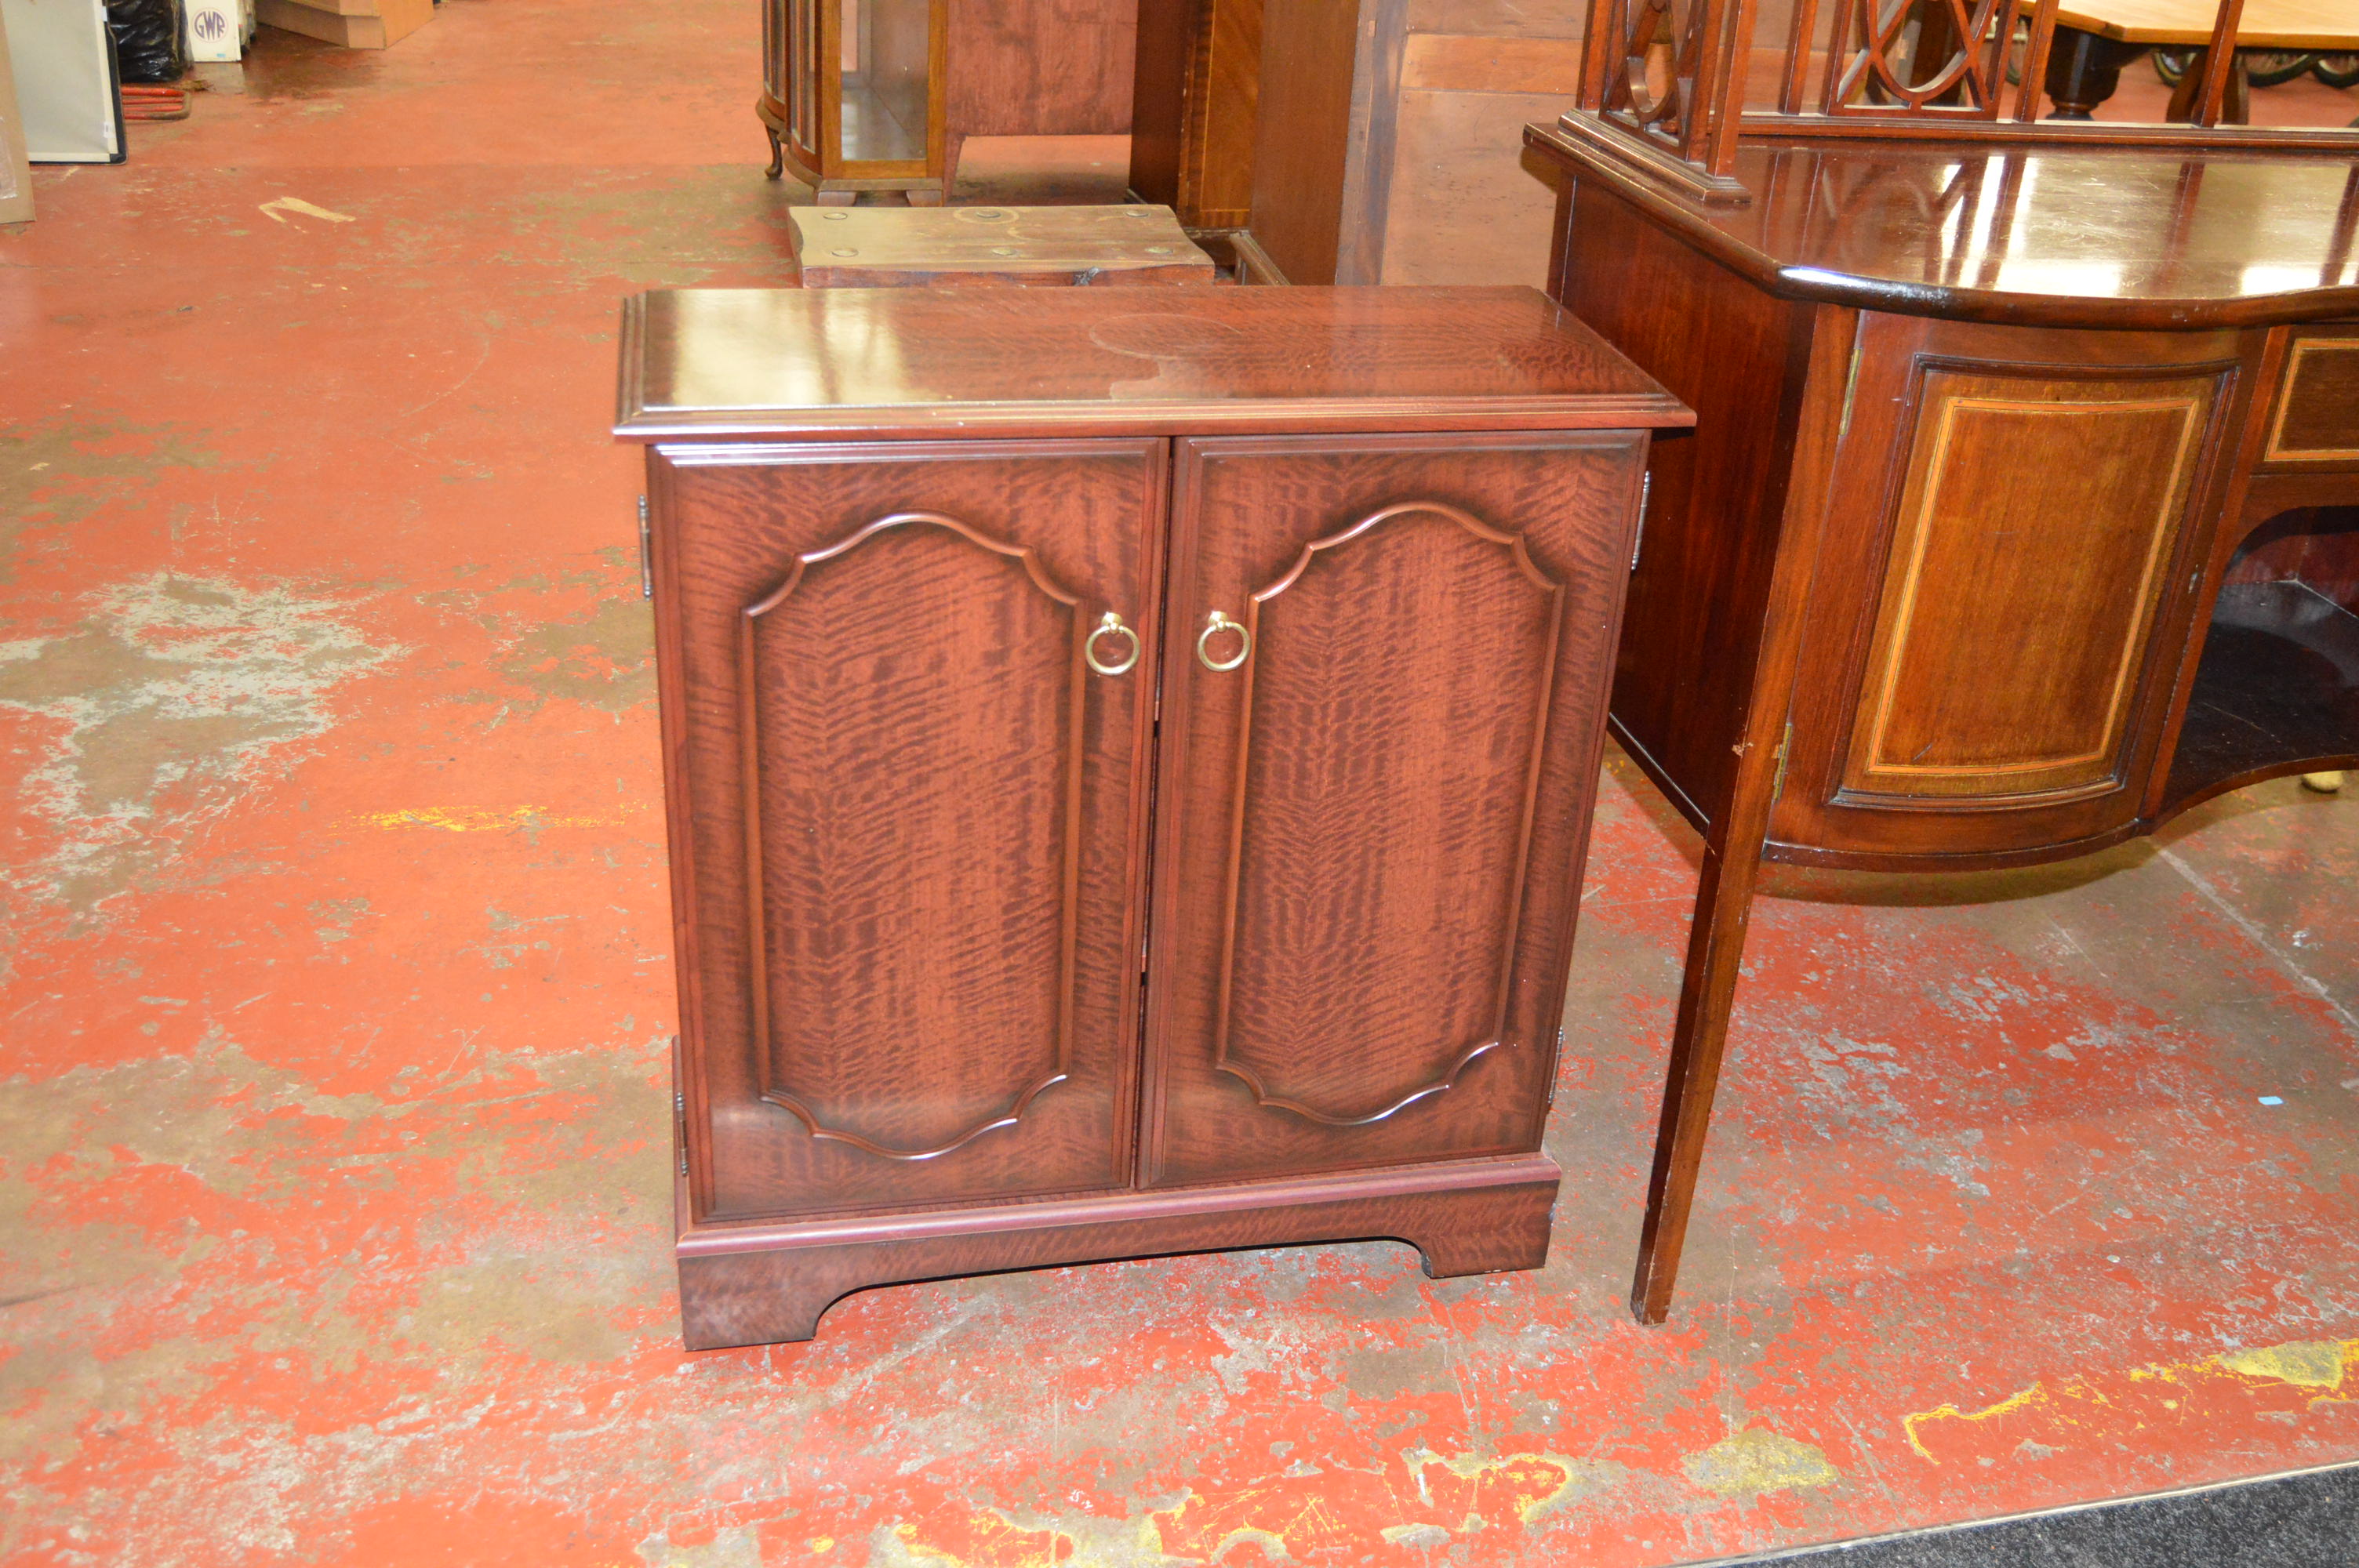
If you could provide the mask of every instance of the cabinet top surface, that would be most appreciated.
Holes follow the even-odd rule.
[[[1704,208],[1641,182],[1552,126],[1532,125],[1527,142],[1627,200],[1681,238],[1777,295],[1877,309],[2020,324],[2164,329],[2257,325],[2359,315],[2359,159],[2303,153],[1911,142],[1745,139],[1735,172],[1754,199],[1745,205]]]
[[[1202,287],[1113,287],[652,291],[625,304],[617,434],[629,438],[730,435],[788,437],[1248,433],[1315,427],[1377,430],[1634,428],[1692,424],[1692,413],[1570,314],[1533,288]]]

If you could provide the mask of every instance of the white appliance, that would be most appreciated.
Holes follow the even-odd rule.
[[[27,156],[32,163],[111,163],[124,160],[125,145],[118,76],[102,0],[0,0]]]

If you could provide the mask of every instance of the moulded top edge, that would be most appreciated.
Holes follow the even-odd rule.
[[[1691,423],[1691,415],[1669,393],[1547,297],[1530,288],[1266,288],[1180,285],[1158,287],[688,290],[650,293],[625,302],[616,434],[636,438],[690,432],[761,434],[1104,428],[1166,433],[1306,425],[1398,428],[1658,427]]]

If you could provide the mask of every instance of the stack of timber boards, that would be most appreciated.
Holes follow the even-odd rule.
[[[434,0],[258,0],[256,16],[263,23],[349,49],[385,49],[423,27],[434,16]]]

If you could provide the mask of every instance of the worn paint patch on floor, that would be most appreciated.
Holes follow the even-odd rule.
[[[100,589],[85,599],[82,618],[66,634],[0,642],[0,707],[17,710],[22,805],[58,828],[57,845],[46,857],[11,864],[5,875],[19,892],[47,890],[66,905],[83,910],[123,890],[133,875],[159,871],[159,850],[188,843],[193,828],[234,809],[243,792],[288,743],[321,735],[332,725],[325,701],[336,687],[406,651],[373,645],[335,603],[275,584],[262,589],[160,571]]]
[[[1758,914],[1698,1227],[1672,1323],[1640,1330],[1622,1307],[1694,872],[1695,841],[1619,758],[1605,777],[1550,1146],[1569,1174],[1547,1269],[1433,1282],[1393,1243],[1156,1260],[877,1290],[835,1307],[810,1346],[682,1353],[669,1257],[668,1044],[675,1024],[649,620],[637,593],[632,457],[607,442],[616,302],[652,283],[788,284],[784,188],[760,178],[757,38],[735,4],[447,0],[432,27],[376,55],[266,33],[250,92],[136,135],[126,166],[39,174],[40,222],[0,234],[0,336],[38,374],[0,384],[0,1562],[30,1565],[784,1564],[1663,1564],[2309,1465],[2359,1455],[2359,805],[2273,785],[2212,803],[2165,836],[2061,868],[1914,881],[1781,871]]]

